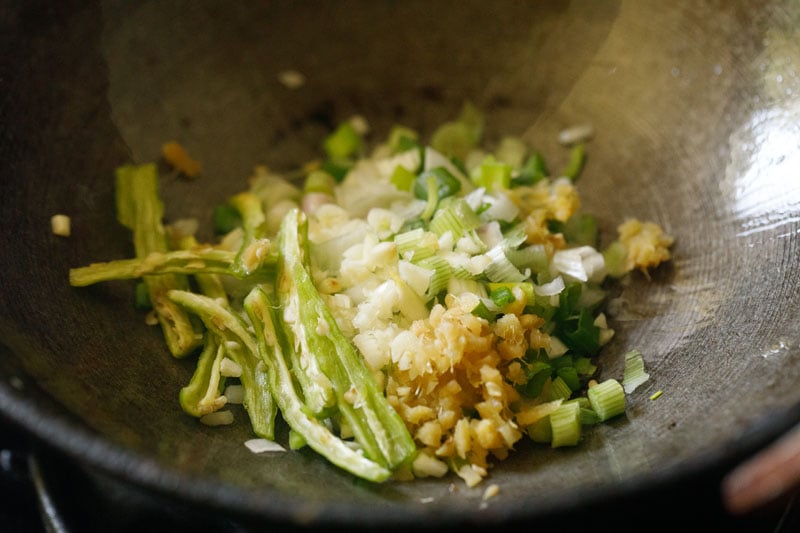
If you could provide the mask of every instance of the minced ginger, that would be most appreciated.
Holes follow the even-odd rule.
[[[642,222],[637,219],[633,218],[627,220],[618,227],[619,240],[627,250],[627,254],[624,265],[625,271],[631,271],[637,268],[646,273],[647,269],[655,267],[671,258],[669,248],[675,240],[665,233],[659,225],[652,222]]]

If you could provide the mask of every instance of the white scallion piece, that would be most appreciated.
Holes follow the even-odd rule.
[[[534,291],[536,295],[543,296],[552,296],[560,294],[564,290],[565,286],[564,280],[560,276],[547,283],[540,285],[534,285]]]
[[[261,438],[254,438],[244,442],[245,446],[253,453],[257,454],[269,452],[286,452],[285,448],[276,442]]]
[[[623,379],[623,387],[626,394],[630,394],[637,388],[651,377],[645,370],[643,357],[638,350],[631,350],[625,354],[625,361]]]

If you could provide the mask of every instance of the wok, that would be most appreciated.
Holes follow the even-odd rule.
[[[715,488],[723,472],[766,445],[798,421],[800,369],[800,193],[799,4],[791,1],[735,2],[425,2],[421,1],[259,2],[4,2],[0,8],[0,210],[2,249],[0,256],[0,410],[22,429],[94,472],[210,509],[290,524],[371,526],[522,523],[606,508],[672,487],[670,508],[701,482]],[[652,379],[631,396],[625,417],[592,429],[574,450],[524,444],[490,473],[501,494],[481,506],[482,487],[468,490],[454,478],[374,485],[360,483],[306,451],[261,457],[241,445],[251,435],[244,417],[228,428],[204,428],[180,411],[176,394],[190,376],[194,361],[172,359],[159,335],[131,305],[132,281],[74,290],[67,283],[68,268],[132,255],[129,234],[115,222],[112,175],[117,164],[156,160],[162,142],[176,138],[203,162],[205,175],[193,182],[166,175],[161,186],[169,219],[195,217],[205,222],[219,200],[242,189],[255,163],[285,170],[318,156],[321,139],[337,122],[357,113],[366,118],[376,139],[398,122],[428,134],[439,124],[454,117],[466,100],[485,111],[487,143],[508,134],[525,136],[557,169],[568,155],[557,139],[562,128],[587,122],[594,126],[587,166],[578,184],[586,210],[597,215],[605,238],[626,215],[655,220],[676,238],[673,261],[646,277],[633,275],[621,288],[611,321],[618,334],[600,357],[601,377],[621,377],[621,353],[641,349]],[[72,217],[71,238],[50,234],[50,217],[58,212]],[[277,74],[290,68],[306,75],[306,84],[294,91],[279,83]]]

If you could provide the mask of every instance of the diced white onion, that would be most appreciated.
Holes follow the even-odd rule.
[[[560,275],[550,282],[540,285],[534,285],[534,291],[536,295],[543,296],[552,296],[560,294],[564,290],[565,286],[564,280]]]
[[[398,262],[398,270],[400,277],[417,295],[421,297],[425,296],[434,270],[427,269],[414,264],[408,261],[402,260]]]
[[[591,281],[599,281],[604,277],[605,269],[605,263],[602,254],[590,246],[583,246],[581,247],[557,251],[553,254],[552,265],[555,270],[569,277],[582,282]]]
[[[519,214],[519,209],[510,199],[507,195],[501,192],[497,192],[492,196],[487,196],[487,198],[492,198],[490,205],[482,214],[482,216],[490,219],[499,220],[506,222],[512,222]]]
[[[258,454],[268,452],[283,452],[287,450],[276,442],[261,438],[254,438],[256,439],[251,439],[244,442],[245,446],[252,452]]]
[[[241,366],[234,361],[229,358],[224,357],[220,363],[220,375],[227,377],[232,377],[237,378],[241,376],[242,372]]]
[[[242,404],[244,400],[244,390],[243,386],[239,385],[229,385],[225,387],[224,395],[227,399],[227,403],[234,404]]]

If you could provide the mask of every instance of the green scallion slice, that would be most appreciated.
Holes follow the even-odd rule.
[[[549,415],[552,434],[551,446],[554,448],[559,447],[577,445],[580,439],[581,433],[580,405],[575,402],[565,402],[555,411]]]
[[[650,376],[645,370],[644,361],[641,353],[637,350],[631,350],[625,354],[625,361],[622,385],[626,394],[630,394],[639,386],[648,380]]]
[[[625,412],[626,401],[624,389],[618,381],[612,378],[602,382],[588,389],[587,395],[591,404],[592,408],[598,415],[601,421],[604,421],[619,415]]]

